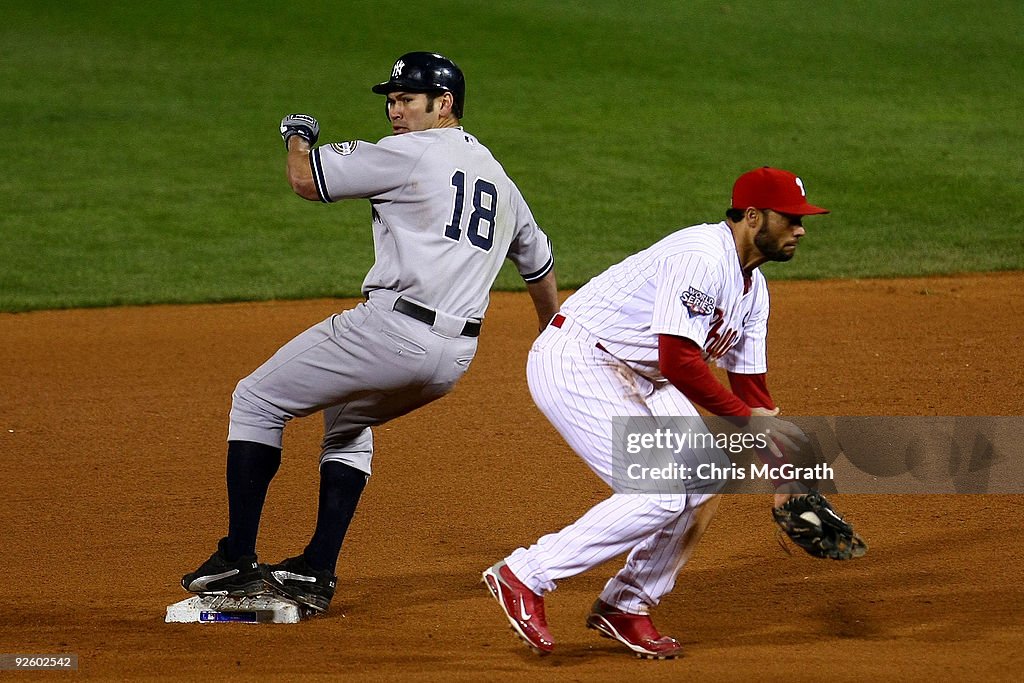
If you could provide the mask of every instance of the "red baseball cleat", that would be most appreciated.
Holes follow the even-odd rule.
[[[534,593],[522,583],[502,560],[482,573],[483,581],[503,610],[514,632],[531,650],[540,655],[549,654],[554,648],[554,642],[546,624],[543,597]]]
[[[660,635],[648,615],[629,614],[618,610],[598,599],[586,621],[587,628],[598,630],[602,636],[616,640],[624,644],[640,658],[653,659],[671,659],[682,655],[682,647],[674,638]]]

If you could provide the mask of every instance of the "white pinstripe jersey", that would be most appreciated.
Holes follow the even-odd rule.
[[[540,280],[554,267],[549,239],[538,226],[521,193],[486,147],[460,128],[441,128],[390,136],[375,143],[356,141],[323,145],[309,152],[317,192],[324,203],[346,198],[369,198],[372,204],[375,262],[362,284],[364,295],[375,289],[390,289],[429,307],[462,318],[481,318],[488,304],[489,290],[507,256],[527,283]]]
[[[668,334],[690,338],[704,350],[705,358],[730,371],[747,374],[767,372],[766,344],[769,297],[764,276],[755,268],[747,285],[741,270],[734,240],[727,222],[689,227],[673,233],[646,249],[625,259],[594,278],[566,300],[560,311],[596,336],[610,353],[648,377],[661,378],[658,368],[658,334]]]

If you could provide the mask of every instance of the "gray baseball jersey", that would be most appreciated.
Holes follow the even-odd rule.
[[[323,202],[347,198],[370,198],[373,208],[373,233],[376,261],[362,284],[365,295],[376,289],[390,290],[424,305],[459,317],[480,318],[485,313],[490,289],[506,256],[511,259],[526,282],[541,280],[552,268],[552,256],[548,239],[538,227],[522,195],[489,150],[461,128],[438,128],[388,137],[375,144],[359,141],[323,145],[310,152],[315,184]]]
[[[487,149],[459,127],[407,133],[372,143],[357,141],[324,145],[310,151],[310,162],[320,200],[327,202],[345,198],[371,199],[376,261],[362,285],[368,301],[320,322],[292,339],[238,385],[233,396],[228,438],[280,447],[287,421],[323,410],[324,426],[321,461],[338,461],[370,474],[373,449],[371,428],[446,395],[467,370],[477,348],[476,335],[466,333],[467,323],[484,317],[490,288],[506,256],[513,261],[527,283],[542,280],[554,266],[549,240],[536,223],[521,194]],[[431,324],[399,311],[403,299],[430,309]]]

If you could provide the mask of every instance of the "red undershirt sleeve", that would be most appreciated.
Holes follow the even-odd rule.
[[[662,333],[659,337],[659,366],[663,376],[695,403],[717,416],[730,416],[749,417],[751,413],[750,407],[735,394],[727,389],[717,380],[704,360],[700,347],[691,339]]]
[[[731,390],[750,407],[763,407],[773,411],[776,406],[768,390],[766,379],[766,373],[754,374],[744,374],[728,372]]]

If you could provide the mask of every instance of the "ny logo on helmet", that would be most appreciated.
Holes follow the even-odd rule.
[[[399,77],[401,75],[405,65],[401,59],[395,63],[391,76],[392,79]]]

